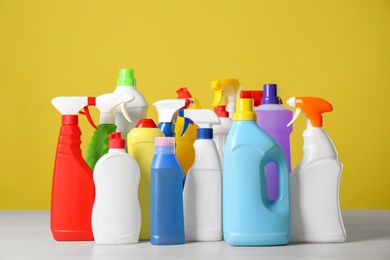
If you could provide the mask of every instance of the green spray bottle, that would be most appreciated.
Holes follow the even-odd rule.
[[[115,113],[118,112],[119,108],[125,118],[130,122],[132,121],[127,113],[125,105],[129,102],[134,101],[134,95],[127,94],[121,93],[109,93],[101,95],[96,98],[96,106],[100,112],[100,123],[95,131],[93,135],[87,151],[86,157],[86,161],[90,168],[93,170],[97,161],[99,160],[99,158],[108,152],[108,135],[116,131],[117,127],[115,124]]]

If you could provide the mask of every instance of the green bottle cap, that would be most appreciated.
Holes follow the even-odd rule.
[[[119,74],[119,76],[117,80],[117,86],[136,86],[136,80],[134,77],[134,70],[132,69],[120,69]]]

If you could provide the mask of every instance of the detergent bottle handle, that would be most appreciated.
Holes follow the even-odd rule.
[[[289,174],[288,165],[285,155],[282,149],[278,145],[274,145],[272,148],[267,151],[262,158],[260,165],[262,172],[263,183],[262,190],[262,198],[265,205],[273,212],[279,215],[287,216],[289,213],[290,192],[289,185],[290,178]],[[278,171],[278,181],[279,179],[278,187],[279,193],[277,199],[274,201],[269,200],[267,193],[265,182],[265,166],[269,163],[275,163],[277,167]]]

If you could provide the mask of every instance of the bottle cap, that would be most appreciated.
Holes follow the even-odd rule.
[[[175,147],[175,138],[173,137],[155,137],[155,146],[162,146],[171,147]]]
[[[261,101],[263,97],[263,91],[259,90],[253,90],[249,91],[241,91],[240,93],[240,97],[243,98],[252,98],[254,101],[254,107],[257,107],[261,105]]]
[[[213,139],[213,129],[211,128],[198,128],[197,131],[197,139]]]
[[[125,147],[125,141],[121,136],[121,132],[116,132],[109,134],[108,138],[109,140],[109,148],[112,149],[110,148],[124,149]]]
[[[138,128],[157,128],[157,126],[153,120],[154,119],[146,118],[141,118],[138,122],[135,127]]]
[[[234,121],[241,120],[247,121],[248,120],[255,120],[257,119],[257,115],[253,112],[253,99],[249,98],[241,98],[237,100],[236,108],[236,112],[234,113],[233,118]]]
[[[278,97],[277,90],[277,84],[264,84],[263,87],[263,97],[261,101],[261,104],[280,104],[280,101]]]
[[[226,106],[218,106],[214,108],[214,112],[216,113],[218,117],[229,117],[229,113],[230,112],[226,111]]]
[[[136,86],[136,81],[134,77],[134,70],[132,69],[120,69],[119,74],[119,76],[117,80],[117,86]]]

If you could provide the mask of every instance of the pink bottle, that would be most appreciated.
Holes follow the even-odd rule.
[[[293,114],[290,110],[281,105],[280,106],[281,101],[277,93],[277,84],[264,84],[263,89],[263,96],[260,106],[254,109],[254,111],[257,115],[257,122],[259,126],[273,137],[281,147],[286,157],[289,172],[291,172],[290,140],[290,135],[292,131],[292,124],[287,128],[287,124],[291,121]],[[278,177],[276,165],[273,162],[266,165],[266,178],[268,195],[269,199],[274,200],[278,197]]]

